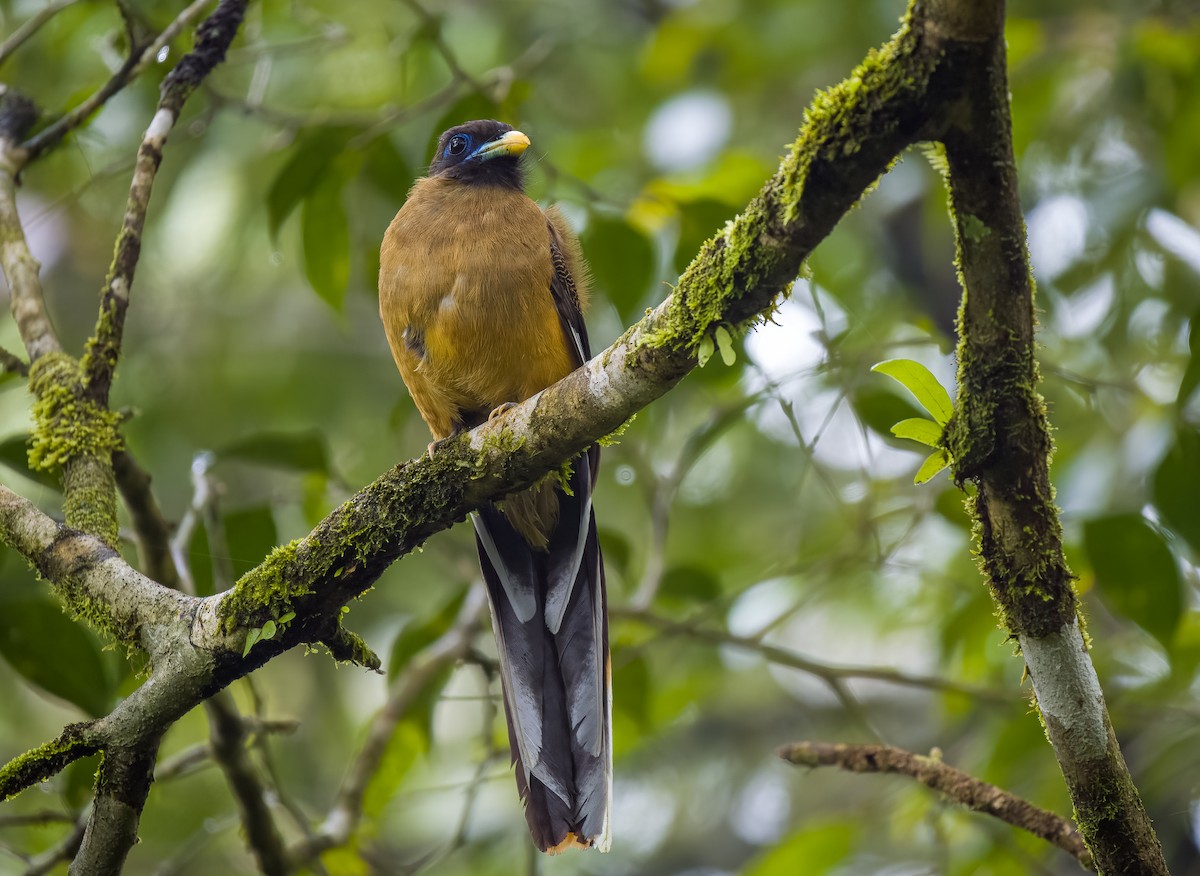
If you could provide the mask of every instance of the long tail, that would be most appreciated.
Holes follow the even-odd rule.
[[[481,508],[474,519],[481,565],[488,590],[498,648],[505,707],[517,782],[531,835],[539,849],[553,854],[574,846],[608,850],[612,777],[611,696],[605,582],[591,498],[599,450],[594,448],[576,462],[570,483],[573,495],[558,492],[559,514],[546,551],[534,550],[494,505]]]

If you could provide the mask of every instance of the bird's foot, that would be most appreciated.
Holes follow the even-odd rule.
[[[506,413],[510,410],[517,406],[518,402],[505,402],[492,410],[488,416],[489,421],[494,419]]]
[[[430,442],[427,447],[427,456],[432,460],[436,451],[449,442],[461,435],[464,429],[460,427],[455,427],[450,434],[442,438]]]

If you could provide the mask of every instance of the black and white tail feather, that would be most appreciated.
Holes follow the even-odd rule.
[[[572,496],[558,491],[559,514],[546,551],[534,551],[495,505],[482,506],[474,520],[481,565],[488,592],[498,649],[506,714],[517,781],[531,835],[541,851],[555,852],[579,846],[608,850],[612,775],[611,708],[605,583],[591,498],[598,447],[577,460],[570,481]]]

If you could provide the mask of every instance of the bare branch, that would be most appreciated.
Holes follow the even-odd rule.
[[[0,829],[12,827],[37,826],[43,826],[56,823],[76,823],[76,817],[64,812],[53,810],[43,810],[37,812],[0,816]]]
[[[60,12],[76,4],[80,0],[54,0],[33,16],[21,24],[0,46],[0,66],[4,63],[7,59],[49,21]]]
[[[453,626],[412,660],[392,684],[387,701],[374,718],[366,740],[338,793],[336,801],[317,833],[301,842],[290,851],[292,862],[303,863],[330,848],[346,844],[353,835],[361,819],[363,799],[371,778],[377,771],[398,725],[421,693],[442,671],[467,655],[480,624],[485,598],[482,586],[475,586],[468,595]]]
[[[265,789],[246,750],[247,727],[232,698],[227,691],[221,691],[205,702],[210,726],[211,748],[214,758],[223,771],[238,804],[246,840],[264,876],[286,876],[289,872],[287,857],[281,836],[265,799]]]
[[[94,335],[89,339],[84,360],[85,382],[90,396],[102,405],[106,405],[114,371],[119,357],[125,317],[135,270],[140,256],[143,229],[154,179],[162,159],[162,150],[186,100],[222,59],[241,25],[247,0],[221,0],[217,8],[198,28],[195,48],[183,57],[163,82],[158,107],[139,147],[122,227],[101,297],[100,308]],[[207,6],[209,0],[196,0],[171,26],[181,28]]]
[[[0,368],[3,372],[17,374],[26,378],[29,373],[29,365],[12,353],[4,348],[0,347]]]
[[[156,60],[159,52],[196,20],[212,0],[195,0],[150,43],[143,47],[131,46],[129,57],[104,85],[72,110],[23,144],[27,154],[25,161],[31,161],[58,145],[66,135],[83,124],[112,97],[123,89],[139,75],[151,62]]]
[[[171,525],[165,518],[151,487],[151,475],[140,467],[128,450],[120,450],[113,454],[113,466],[116,483],[131,517],[138,546],[141,564],[147,576],[165,586],[179,590],[180,580],[172,559],[170,547]]]
[[[29,249],[16,204],[17,175],[25,162],[27,152],[16,144],[36,119],[36,110],[31,101],[9,90],[0,94],[0,262],[10,289],[12,312],[31,363],[44,354],[61,351],[61,346],[47,312],[39,275],[40,266]]]
[[[756,638],[739,636],[723,630],[682,623],[644,610],[612,606],[610,616],[640,622],[664,632],[715,644],[735,646],[760,654],[769,662],[803,671],[832,684],[852,679],[874,680],[897,685],[959,694],[998,703],[1010,703],[1016,701],[1007,692],[965,684],[938,677],[906,672],[889,667],[836,665],[813,660],[789,649],[763,642]]]
[[[76,854],[82,841],[86,826],[88,812],[85,811],[78,819],[70,819],[73,823],[72,829],[60,842],[38,855],[31,858],[23,876],[42,876],[53,871],[64,862],[72,859]]]
[[[990,815],[1052,843],[1073,856],[1087,869],[1094,870],[1095,864],[1078,831],[1069,820],[1036,806],[1009,792],[974,777],[941,761],[940,754],[925,756],[887,745],[798,742],[781,747],[777,752],[781,758],[798,766],[835,766],[847,771],[862,773],[890,773],[908,776],[967,808]]]

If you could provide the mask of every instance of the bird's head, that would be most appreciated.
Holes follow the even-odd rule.
[[[441,135],[434,158],[429,169],[429,175],[455,179],[466,183],[503,186],[521,190],[524,183],[519,159],[530,143],[529,137],[509,125],[495,120],[476,120],[451,128]]]

